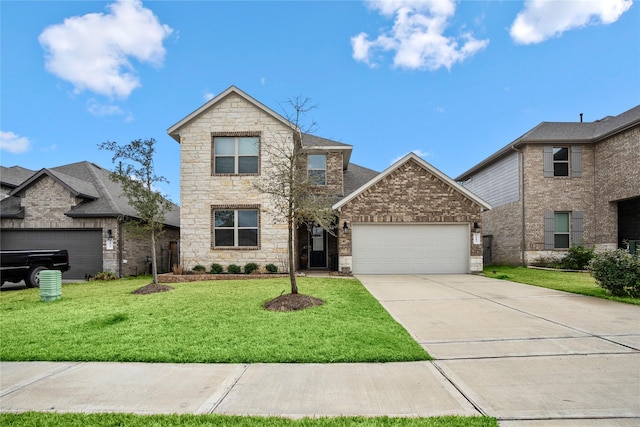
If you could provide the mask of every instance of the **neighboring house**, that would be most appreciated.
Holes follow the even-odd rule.
[[[409,154],[381,173],[350,163],[352,146],[304,133],[302,140],[308,174],[318,183],[317,191],[334,195],[335,225],[330,231],[317,227],[299,227],[294,241],[296,269],[328,269],[361,274],[370,273],[465,273],[482,270],[482,246],[480,240],[481,212],[489,208],[487,204],[414,154]],[[293,144],[292,123],[235,87],[232,86],[169,128],[168,132],[181,146],[181,258],[186,268],[214,263],[244,265],[252,261],[262,266],[272,262],[282,270],[287,270],[287,224],[279,215],[272,198],[257,189],[255,183],[274,173],[269,153],[275,144]]]
[[[464,186],[491,204],[493,210],[483,213],[483,232],[485,243],[485,259],[494,263],[529,264],[541,257],[562,257],[572,245],[582,245],[600,250],[622,247],[626,240],[640,240],[640,105],[619,115],[591,122],[543,122],[455,179]]]
[[[151,254],[149,239],[130,235],[123,223],[137,217],[136,213],[129,205],[119,185],[110,180],[110,172],[90,162],[80,162],[53,168],[32,171],[18,167],[0,167],[0,180],[4,197],[0,202],[0,245],[2,250],[17,249],[68,249],[70,256],[71,269],[63,274],[65,279],[82,279],[102,271],[108,271],[124,276],[141,274],[151,272],[148,259]],[[172,263],[178,263],[179,209],[176,205],[165,217],[165,230],[158,243],[159,271],[169,271]]]

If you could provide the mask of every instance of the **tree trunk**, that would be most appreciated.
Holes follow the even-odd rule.
[[[291,294],[298,294],[298,289],[296,280],[295,269],[295,259],[293,239],[294,231],[294,226],[295,224],[290,214],[288,220],[288,243],[289,265],[289,275],[291,286]]]
[[[152,248],[151,246],[152,257],[151,262],[152,260],[152,271],[153,279],[152,283],[157,285],[158,281],[157,265],[156,258],[156,244],[155,231],[152,227],[151,234],[151,238]]]

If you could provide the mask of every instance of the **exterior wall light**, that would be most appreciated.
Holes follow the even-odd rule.
[[[343,231],[345,234],[349,233],[349,227],[346,221],[344,221],[343,226]]]

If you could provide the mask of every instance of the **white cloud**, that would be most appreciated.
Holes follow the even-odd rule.
[[[88,107],[88,111],[93,115],[99,117],[115,115],[123,115],[123,110],[119,106],[110,104],[103,104],[99,103],[92,99],[89,103]]]
[[[53,74],[71,83],[74,87],[76,93],[87,90],[106,96],[125,98],[136,88],[142,86],[130,59],[156,66],[162,65],[166,53],[162,43],[173,31],[169,26],[161,24],[151,10],[144,8],[140,0],[118,0],[108,6],[108,13],[94,13],[66,18],[63,23],[49,26],[39,35],[39,42],[45,51],[46,69]]]
[[[12,132],[0,131],[0,150],[6,151],[15,154],[19,154],[28,151],[30,148],[30,140],[26,137],[21,137]]]
[[[395,52],[393,63],[394,67],[400,68],[424,70],[436,70],[443,67],[450,69],[453,64],[463,61],[486,47],[490,41],[475,39],[471,33],[467,32],[455,37],[445,35],[445,31],[455,12],[455,0],[368,0],[369,6],[384,16],[395,17],[393,28],[384,32],[372,41],[364,31],[351,38],[353,58],[372,67],[377,66],[373,56],[378,51],[386,52],[391,51]]]
[[[516,43],[525,44],[539,43],[553,37],[559,36],[566,31],[588,25],[599,23],[610,24],[618,20],[632,5],[633,0],[588,0],[560,1],[538,0],[526,0],[523,11],[518,14],[510,30],[511,37]]]
[[[420,149],[415,149],[410,152],[415,154],[423,159],[431,155],[432,154],[428,152]],[[403,154],[391,160],[390,165],[395,163],[406,156],[408,154]]]

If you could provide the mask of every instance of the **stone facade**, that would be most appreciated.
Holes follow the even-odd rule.
[[[275,148],[285,148],[293,143],[291,129],[279,120],[235,93],[230,94],[180,128],[181,162],[181,263],[187,270],[198,264],[208,266],[215,262],[224,266],[231,264],[243,265],[250,262],[263,266],[269,263],[277,265],[280,271],[286,270],[288,230],[286,222],[269,196],[259,191],[254,184],[263,177],[268,177],[274,170],[268,155]],[[260,135],[259,173],[251,175],[212,175],[212,133],[221,134],[234,132],[254,132]],[[217,206],[225,206],[229,208],[241,208],[248,205],[259,208],[259,235],[257,248],[214,249],[212,243],[212,209]]]
[[[473,224],[477,223],[481,228],[482,220],[482,207],[446,182],[423,167],[414,160],[410,159],[348,202],[340,208],[340,223],[346,222],[350,224],[359,223],[470,223],[470,234],[473,233]],[[351,269],[352,243],[351,234],[340,233],[339,240],[340,268],[343,272]],[[482,271],[482,245],[473,243],[473,235],[469,235],[471,262],[470,263],[472,271]]]

